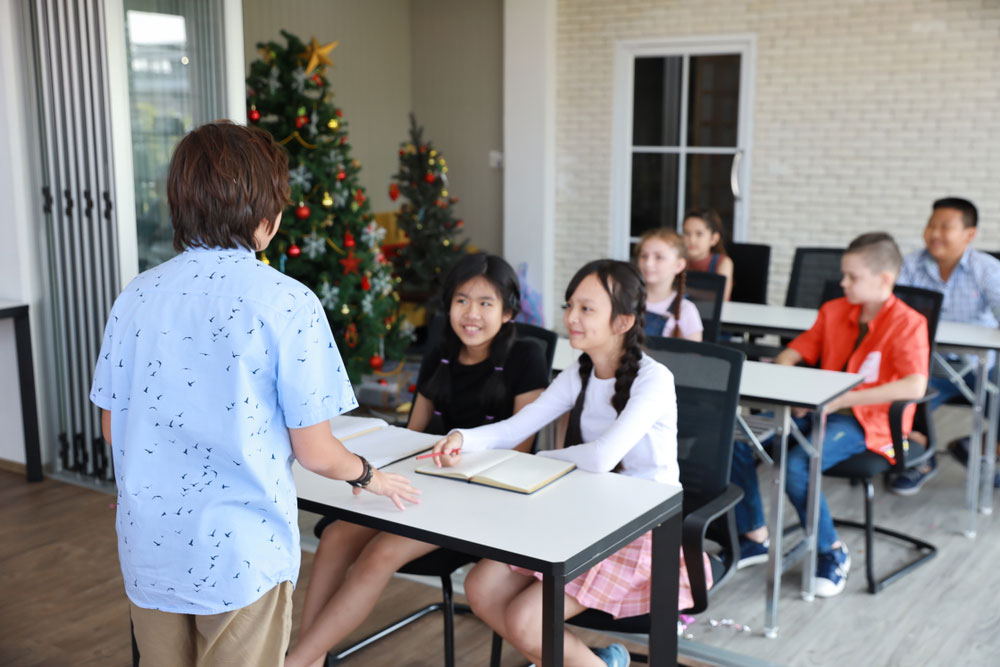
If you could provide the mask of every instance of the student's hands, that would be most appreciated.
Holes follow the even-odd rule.
[[[794,418],[804,418],[809,414],[810,410],[806,408],[793,408],[791,409],[791,413]]]
[[[463,442],[463,438],[460,432],[454,432],[435,443],[433,450],[433,454],[441,454],[433,457],[436,467],[450,467],[458,464],[461,459],[461,449]],[[455,452],[453,455],[448,452]]]
[[[385,473],[375,469],[371,480],[366,489],[353,488],[354,495],[358,495],[364,490],[389,498],[400,510],[405,510],[404,500],[412,504],[418,504],[421,491],[412,487],[409,481],[405,476],[394,473]]]

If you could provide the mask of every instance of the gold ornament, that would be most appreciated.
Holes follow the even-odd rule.
[[[446,198],[447,196],[448,198],[448,194],[447,190],[443,189],[441,192],[441,196]]]
[[[361,164],[359,160],[358,159],[354,159],[352,162],[353,165],[356,169],[361,167]]]
[[[439,159],[439,163],[442,165],[446,165],[446,161],[443,157]]]
[[[333,118],[331,118],[328,122],[328,128],[332,130],[336,130],[339,126],[339,123],[337,119]]]
[[[324,66],[333,64],[328,55],[337,46],[339,42],[335,41],[322,46],[321,47],[314,36],[310,43],[302,54],[300,54],[300,58],[308,61],[305,71],[307,75],[318,66]]]
[[[428,162],[429,165],[433,165],[435,164],[435,160],[433,159],[429,159]]]
[[[323,206],[328,208],[333,206],[333,200],[329,192],[324,192],[324,194],[321,202]]]
[[[442,167],[441,170],[442,173],[446,173],[448,172],[448,168],[446,167]]]
[[[327,228],[332,227],[334,223],[333,221],[333,217],[332,216],[328,216],[321,224],[322,227]]]
[[[451,243],[449,239],[444,239],[443,241],[443,245],[446,247],[450,246]]]
[[[400,297],[398,293],[397,292],[393,292],[392,295],[395,301],[398,302],[400,301]]]
[[[432,149],[429,153],[430,157],[434,158],[437,154],[437,151]]]
[[[345,315],[349,315],[350,310],[349,306],[346,304],[344,304],[341,309],[341,314]]]

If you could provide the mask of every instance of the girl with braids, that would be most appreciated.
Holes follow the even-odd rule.
[[[512,447],[526,436],[569,412],[569,421],[562,448],[536,454],[574,462],[581,469],[594,472],[613,472],[678,485],[676,396],[671,371],[644,353],[645,286],[637,268],[626,262],[599,259],[582,267],[567,287],[564,320],[571,346],[582,352],[577,362],[565,369],[536,401],[506,421],[471,429],[456,429],[434,446],[439,465],[455,465],[464,451]],[[472,610],[534,664],[540,664],[542,645],[542,587],[540,574],[484,559],[472,569],[464,585]],[[621,617],[649,613],[652,537],[647,533],[567,584],[564,602],[567,619],[591,607]],[[566,665],[628,665],[628,653],[620,643],[593,651],[568,631],[563,639]],[[682,556],[679,610],[693,604]]]
[[[500,257],[482,253],[465,256],[455,264],[444,281],[442,301],[449,319],[434,354],[437,363],[423,363],[408,429],[445,435],[451,428],[469,428],[506,419],[536,399],[547,384],[547,367],[541,347],[532,341],[516,340],[513,320],[520,310],[520,287],[514,270]],[[323,666],[327,651],[342,640],[367,617],[394,573],[403,565],[436,549],[433,545],[340,521],[329,523],[322,533],[304,603],[299,643],[286,659],[285,666]],[[529,450],[534,434],[524,435],[517,449]]]
[[[697,308],[691,301],[684,298],[687,259],[683,239],[673,229],[660,228],[644,233],[637,246],[637,264],[646,284],[647,294],[645,334],[651,336],[676,337],[696,341],[702,341],[703,325]]]
[[[732,259],[727,256],[724,243],[724,230],[720,216],[713,208],[692,208],[686,212],[683,224],[683,234],[688,256],[688,270],[715,273],[726,277],[726,284],[724,292],[724,300],[729,301],[732,289],[734,265]]]

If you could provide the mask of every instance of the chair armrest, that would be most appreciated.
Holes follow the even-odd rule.
[[[889,408],[889,422],[896,462],[891,469],[893,473],[900,473],[922,463],[933,455],[936,449],[934,431],[930,419],[930,412],[927,408],[928,403],[938,395],[936,391],[930,390],[922,397],[918,399],[901,400],[892,402]],[[903,445],[904,439],[907,434],[902,434],[903,417],[905,409],[911,405],[917,405],[928,411],[925,415],[928,427],[928,440],[926,451],[919,456],[911,456]]]
[[[682,611],[689,613],[699,613],[708,607],[708,591],[707,576],[702,555],[704,548],[705,534],[710,523],[730,511],[744,496],[743,489],[732,483],[718,496],[685,516],[682,525],[682,547],[692,594],[693,606]],[[731,521],[730,529],[733,534],[732,543],[736,545],[735,523]],[[729,554],[730,562],[734,563],[739,554]]]

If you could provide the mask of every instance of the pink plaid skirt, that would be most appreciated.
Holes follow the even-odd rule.
[[[601,610],[617,618],[640,615],[649,613],[652,546],[652,533],[646,533],[565,585],[565,593],[586,607]],[[693,603],[690,585],[683,553],[681,551],[678,609],[689,608]],[[524,568],[509,566],[516,572],[542,579],[541,574]],[[709,587],[712,583],[710,566],[707,555],[703,554],[704,564]]]

